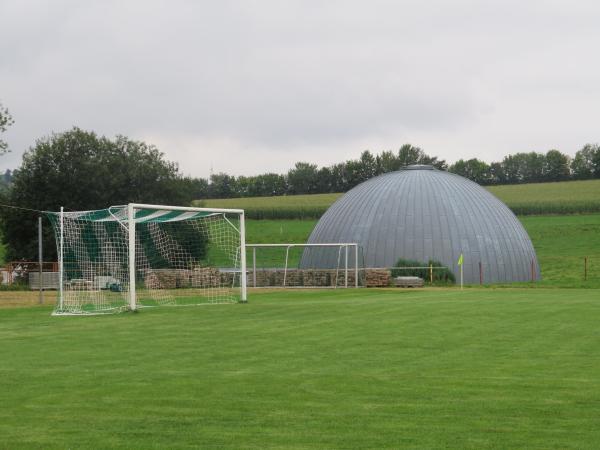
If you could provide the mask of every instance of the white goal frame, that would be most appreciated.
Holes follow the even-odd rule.
[[[154,209],[162,211],[199,212],[214,213],[235,214],[239,216],[239,225],[240,245],[240,289],[241,287],[240,303],[247,303],[247,280],[246,257],[245,228],[245,214],[243,209],[202,208],[147,204],[139,203],[129,203],[127,206],[127,220],[120,223],[127,229],[128,238],[129,290],[129,308],[132,312],[138,309],[136,294],[136,229],[135,212],[139,209]],[[59,250],[58,260],[59,264],[59,302],[60,308],[62,311],[64,296],[63,290],[64,266],[64,207],[60,208],[59,222],[60,226],[59,235],[60,236],[58,244]]]
[[[344,249],[344,263],[343,267],[344,275],[344,287],[348,289],[348,274],[351,269],[354,273],[354,288],[359,288],[359,270],[358,261],[359,243],[312,243],[314,244],[305,243],[301,244],[297,243],[268,243],[264,244],[246,244],[246,247],[252,249],[252,265],[253,287],[257,287],[256,282],[257,269],[256,264],[256,249],[261,248],[286,248],[283,283],[282,288],[291,287],[297,288],[297,286],[286,286],[287,275],[289,264],[289,252],[291,248],[302,247],[302,248],[319,247],[338,247],[338,263],[341,258],[342,249]],[[354,269],[349,268],[349,248],[354,249]],[[336,269],[336,279],[339,268],[339,263]],[[337,288],[337,285],[332,287]]]

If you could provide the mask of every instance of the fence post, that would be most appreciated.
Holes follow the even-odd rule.
[[[483,274],[482,263],[480,260],[479,265],[479,271],[480,285],[484,284],[483,283]]]
[[[433,284],[433,266],[431,262],[429,267],[430,271],[430,282],[432,286]]]
[[[256,247],[253,247],[253,287],[256,288],[257,279],[256,274]]]
[[[38,269],[39,277],[39,304],[43,304],[43,296],[44,298],[43,291],[43,261],[42,230],[42,218],[40,215],[38,218],[38,257],[39,271]]]
[[[535,270],[534,261],[532,258],[531,263],[531,282],[534,282],[535,280]]]

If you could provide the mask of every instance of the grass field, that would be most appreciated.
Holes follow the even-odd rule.
[[[515,185],[492,186],[487,189],[508,205],[516,214],[566,214],[579,213],[600,212],[600,180],[587,180],[583,181],[577,181]]]
[[[553,216],[527,216],[520,219],[531,238],[537,253],[542,272],[543,279],[539,286],[576,287],[600,287],[600,214],[585,215]],[[249,220],[247,228],[247,243],[305,242],[316,223],[315,219],[307,220]],[[588,280],[584,281],[584,256],[588,256]],[[281,250],[279,261],[283,261],[284,250]],[[298,260],[293,260],[294,265]]]
[[[600,288],[600,214],[589,215],[555,216],[529,216],[520,218],[530,237],[535,248],[542,271],[542,279],[541,286],[592,287]],[[588,256],[588,281],[584,282],[584,256]]]
[[[562,182],[496,186],[486,188],[508,205],[516,214],[523,215],[550,214],[567,214],[600,212],[600,180]],[[232,199],[213,199],[201,201],[204,205],[215,207],[244,208],[249,218],[266,219],[279,219],[288,218],[292,219],[319,218],[327,209],[341,194],[317,194],[315,195],[301,195],[270,197],[236,198]]]
[[[50,317],[48,307],[0,308],[0,448],[106,448],[139,449],[167,448],[288,449],[440,448],[483,449],[591,449],[600,447],[600,344],[598,291],[592,290],[387,290],[275,292],[251,295],[250,304],[187,308],[165,308],[105,317]]]
[[[283,218],[296,219],[317,218],[321,216],[341,194],[334,193],[332,194],[296,195],[288,196],[261,197],[243,198],[221,199],[211,199],[193,202],[194,204],[209,207],[232,208],[239,208],[244,209],[248,218],[255,219],[279,219]]]

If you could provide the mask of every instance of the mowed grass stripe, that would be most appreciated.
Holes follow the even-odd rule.
[[[600,342],[596,319],[600,309],[596,290],[435,290],[413,291],[279,291],[252,295],[250,304],[192,308],[161,308],[109,317],[51,318],[47,308],[2,309],[0,318],[0,447],[13,448],[404,448],[594,448],[600,444],[600,359],[597,352]]]

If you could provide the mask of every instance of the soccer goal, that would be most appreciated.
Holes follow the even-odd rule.
[[[361,248],[357,243],[333,243],[303,244],[290,243],[286,244],[247,244],[249,261],[248,266],[248,284],[253,287],[310,288],[344,288],[364,286],[364,271],[362,271],[363,260]]]
[[[122,206],[114,206],[101,210],[69,212],[48,213],[55,232],[59,261],[59,295],[54,314],[103,314],[137,309],[144,306],[181,305],[246,302],[245,232],[244,211],[235,209],[194,208],[143,204],[129,204]]]

